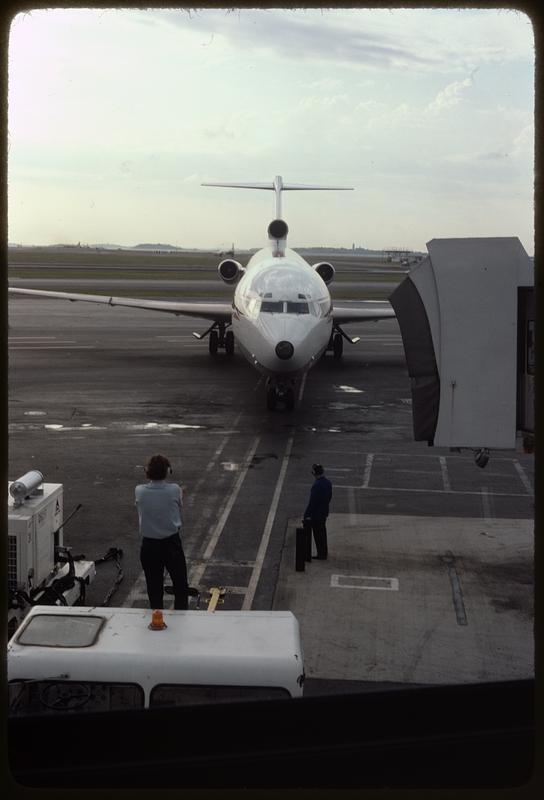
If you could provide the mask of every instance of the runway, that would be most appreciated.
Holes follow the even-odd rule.
[[[308,643],[308,674],[316,686],[322,681],[440,682],[449,658],[447,647],[460,647],[458,624],[452,611],[453,638],[441,638],[439,659],[425,655],[426,671],[420,674],[414,659],[418,647],[423,655],[437,608],[420,600],[429,573],[442,606],[452,609],[451,571],[441,557],[452,551],[471,626],[479,614],[497,635],[508,629],[507,655],[501,653],[493,634],[485,654],[471,638],[464,677],[512,673],[512,678],[532,674],[532,575],[533,457],[519,452],[494,452],[485,471],[475,466],[471,452],[456,454],[412,441],[410,385],[397,321],[345,327],[362,340],[345,348],[342,363],[326,355],[301,384],[295,410],[267,412],[261,378],[238,353],[213,357],[190,333],[204,330],[207,323],[148,312],[40,299],[12,298],[9,305],[9,475],[12,480],[32,468],[42,470],[46,481],[64,483],[65,515],[81,502],[84,506],[64,529],[65,544],[95,560],[111,546],[122,547],[125,577],[111,605],[147,606],[140,562],[133,486],[144,481],[143,466],[152,452],[164,452],[172,461],[175,479],[185,487],[184,540],[192,585],[199,586],[203,599],[211,586],[227,586],[224,609],[290,607],[299,609]],[[382,671],[364,658],[359,672],[323,661],[323,641],[314,639],[317,621],[300,599],[319,590],[326,569],[326,607],[320,607],[321,636],[334,642],[342,617],[356,625],[345,609],[353,607],[353,596],[330,589],[332,575],[367,574],[371,552],[399,573],[411,573],[410,590],[402,579],[400,600],[415,613],[403,619],[408,631],[413,624],[411,652],[395,652],[395,639],[382,632],[389,616],[382,605],[371,612],[363,602],[365,640],[342,639],[339,648],[370,647],[377,637],[390,641],[388,668]],[[334,484],[330,537],[331,561],[312,565],[299,576],[291,560],[292,534],[304,511],[312,479],[309,467],[319,460]],[[104,565],[88,591],[87,604],[100,605],[116,573],[112,562]],[[435,560],[421,551],[422,541],[433,542],[433,531],[441,534]],[[486,580],[486,561],[504,566],[503,579]],[[383,605],[385,592],[357,592],[357,604],[363,596]],[[490,548],[471,560],[474,542],[486,540]],[[513,649],[520,654],[514,664],[509,655]]]

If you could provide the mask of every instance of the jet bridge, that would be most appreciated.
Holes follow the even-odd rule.
[[[535,314],[533,264],[517,237],[434,239],[427,243],[428,255],[395,290],[389,298],[398,318],[411,382],[414,438],[434,446],[515,449],[517,430],[532,433],[534,429],[534,336]]]

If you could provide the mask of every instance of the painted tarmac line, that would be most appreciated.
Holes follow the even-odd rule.
[[[260,436],[254,439],[248,450],[244,461],[244,465],[239,474],[232,492],[224,508],[220,518],[211,535],[206,548],[201,558],[201,562],[192,572],[190,578],[191,585],[198,585],[204,572],[207,567],[216,546],[245,479],[260,441]]]
[[[258,582],[261,574],[264,561],[281,494],[294,441],[295,432],[293,431],[289,438],[283,458],[279,476],[276,485],[272,501],[255,561],[255,565],[252,573],[242,607],[242,610],[250,610],[252,605]]]
[[[302,400],[303,394],[305,388],[307,376],[308,373],[304,373],[303,377],[302,378],[299,392],[298,397],[297,404],[300,404]]]
[[[488,487],[482,487],[481,491],[482,513],[485,522],[491,521],[494,517],[492,506],[492,497],[489,491]]]
[[[451,491],[451,486],[447,467],[446,456],[440,456],[439,459],[444,489],[446,491]]]
[[[521,481],[531,496],[534,496],[534,493],[532,485],[525,471],[522,466],[517,459],[513,459],[513,465],[516,470]]]
[[[436,494],[469,495],[481,496],[483,492],[479,491],[448,490],[440,489],[416,488],[395,487],[379,486],[350,485],[336,484],[336,488],[341,489],[350,489],[374,491],[410,492]],[[489,497],[521,497],[526,498],[532,495],[524,493],[490,492]]]
[[[368,454],[366,459],[366,463],[363,478],[363,483],[361,488],[368,488],[370,480],[371,472],[374,458],[374,454]],[[354,488],[359,488],[357,487],[351,487]]]
[[[188,500],[187,506],[191,508],[194,504],[194,499],[200,490],[202,486],[208,479],[208,475],[212,469],[216,466],[218,458],[222,453],[230,438],[232,433],[232,431],[225,436],[217,447],[205,468],[202,477],[197,482]],[[239,412],[233,423],[235,427],[238,425],[243,412]]]

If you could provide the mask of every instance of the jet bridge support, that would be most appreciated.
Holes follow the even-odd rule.
[[[401,331],[411,383],[414,439],[431,445],[455,448],[479,448],[476,461],[481,467],[487,463],[486,450],[493,448],[515,448],[517,430],[534,431],[534,331],[535,317],[533,264],[517,237],[434,239],[427,244],[428,255],[393,292],[389,299],[396,313]]]

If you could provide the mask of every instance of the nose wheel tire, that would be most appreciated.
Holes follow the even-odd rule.
[[[268,410],[275,410],[277,402],[277,393],[275,389],[269,388],[266,394],[266,402]]]
[[[231,355],[234,353],[234,333],[230,330],[225,333],[225,348],[226,354]]]

